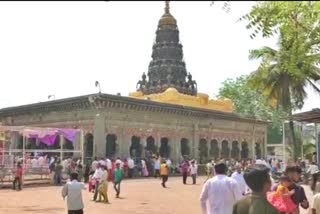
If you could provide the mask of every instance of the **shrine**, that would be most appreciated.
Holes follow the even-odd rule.
[[[156,32],[156,38],[152,48],[152,57],[147,74],[142,72],[142,76],[136,86],[137,90],[127,96],[105,94],[101,93],[44,102],[0,109],[0,126],[14,126],[47,127],[79,129],[83,130],[84,158],[103,157],[140,158],[145,157],[149,152],[158,153],[163,157],[169,158],[176,162],[187,156],[198,159],[202,164],[210,158],[230,158],[241,159],[266,157],[266,150],[267,122],[240,116],[234,113],[232,101],[225,99],[211,100],[207,94],[199,93],[197,85],[190,72],[187,72],[186,64],[183,59],[183,50],[179,38],[179,32],[176,19],[172,16],[167,0],[164,13],[159,21]],[[17,149],[21,143],[21,138],[15,137],[10,144],[11,149]],[[26,147],[37,148],[41,146],[41,141],[36,144],[31,140],[27,140]],[[60,146],[59,138],[56,138],[56,149]]]

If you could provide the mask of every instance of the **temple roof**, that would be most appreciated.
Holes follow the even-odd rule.
[[[0,109],[0,119],[7,117],[17,116],[22,114],[45,113],[61,111],[78,111],[95,108],[113,108],[111,107],[120,108],[133,109],[141,111],[145,111],[162,112],[170,114],[177,114],[186,116],[190,116],[219,119],[259,123],[264,124],[268,122],[247,117],[243,117],[238,114],[204,109],[174,104],[162,103],[149,100],[144,100],[133,98],[116,95],[105,94],[101,94],[92,94],[81,96],[36,103],[32,104],[4,108]]]
[[[156,38],[152,48],[152,59],[149,64],[147,76],[144,72],[142,78],[137,84],[137,91],[141,92],[145,95],[160,93],[164,92],[169,88],[175,88],[179,93],[195,96],[197,95],[197,84],[192,78],[191,74],[187,72],[186,66],[183,57],[182,45],[179,39],[179,32],[176,20],[170,12],[169,1],[166,1],[165,11],[159,20],[156,32]]]

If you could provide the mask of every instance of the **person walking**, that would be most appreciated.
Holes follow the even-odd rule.
[[[226,176],[227,168],[226,164],[222,163],[217,163],[215,167],[216,176],[208,180],[204,185],[201,192],[200,197],[200,202],[203,214],[232,214],[233,206],[237,200],[239,200],[242,196],[241,192],[236,181],[231,178]]]
[[[183,184],[186,184],[188,175],[189,167],[190,165],[188,160],[186,158],[182,163],[180,167],[181,167],[181,169],[183,180]]]
[[[95,180],[95,189],[94,194],[93,201],[96,201],[98,194],[98,189],[100,182],[103,172],[101,168],[101,166],[102,165],[98,164],[94,174],[92,178]]]
[[[207,177],[205,181],[204,182],[204,183],[208,180],[213,177],[213,169],[214,163],[213,165],[213,160],[209,160],[207,164],[206,165],[206,171]]]
[[[131,178],[133,177],[135,164],[134,165],[134,160],[132,158],[128,158],[128,177]]]
[[[54,175],[54,184],[57,185],[61,185],[62,181],[62,173],[63,167],[61,163],[59,162],[61,161],[57,161],[56,166],[55,164]]]
[[[78,181],[78,175],[76,172],[72,172],[74,173],[71,173],[70,178],[71,181],[67,182],[62,189],[62,196],[65,201],[65,197],[67,197],[67,204],[68,214],[82,214],[84,213],[83,208],[84,210],[84,206],[82,196],[82,190],[85,190],[85,184]]]
[[[15,173],[15,176],[13,182],[13,190],[16,190],[16,183],[18,183],[18,188],[19,192],[21,189],[22,181],[23,169],[20,162],[19,163],[18,161],[17,166]]]
[[[197,163],[196,165],[195,160],[193,160],[192,162],[191,160],[191,165],[189,169],[190,174],[192,178],[193,184],[194,185],[196,184],[196,180],[198,168]]]
[[[121,182],[124,177],[124,172],[122,168],[121,169],[121,165],[118,161],[118,163],[116,163],[116,167],[114,171],[114,188],[116,192],[116,198],[119,198],[120,196],[120,186]]]
[[[160,162],[160,157],[156,157],[154,165],[154,171],[155,169],[154,176],[156,179],[160,174],[160,167],[161,163]]]
[[[103,170],[103,173],[101,177],[101,182],[98,188],[98,193],[99,197],[98,202],[101,202],[101,198],[105,199],[102,201],[105,203],[109,203],[108,196],[108,173],[107,168],[106,166],[102,166]]]
[[[244,177],[245,181],[252,191],[253,192],[241,199],[233,205],[233,210],[232,214],[280,214],[267,200],[267,192],[269,192],[272,184],[269,173],[269,169],[263,165],[252,165],[246,169],[244,173]]]
[[[166,183],[168,180],[168,178],[169,170],[165,160],[163,160],[161,165],[160,166],[160,175],[162,179],[162,183],[161,183],[164,188],[166,188]]]
[[[236,167],[236,171],[232,173],[231,178],[235,179],[236,180],[238,184],[242,194],[245,195],[247,186],[242,173],[242,169],[240,164],[236,164],[235,169]]]

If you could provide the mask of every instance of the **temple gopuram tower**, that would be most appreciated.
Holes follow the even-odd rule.
[[[144,72],[141,79],[137,85],[137,91],[141,91],[145,95],[165,92],[169,88],[175,88],[179,93],[190,95],[197,95],[197,86],[190,73],[188,74],[186,69],[186,65],[183,59],[183,54],[182,45],[179,39],[179,32],[176,19],[170,14],[169,1],[166,1],[165,12],[160,19],[158,25],[156,32],[156,37],[155,42],[152,48],[152,59],[149,65],[147,76]]]
[[[159,102],[194,107],[203,109],[216,110],[226,112],[232,112],[233,108],[232,101],[227,99],[210,100],[208,95],[203,93],[198,92],[196,81],[192,79],[192,75],[186,70],[186,64],[183,59],[183,47],[179,39],[179,32],[177,24],[177,21],[170,12],[169,1],[165,1],[165,10],[158,23],[155,42],[152,48],[152,59],[149,65],[147,74],[144,72],[141,80],[139,80],[136,86],[136,92],[130,93],[128,96],[139,99],[144,99]]]

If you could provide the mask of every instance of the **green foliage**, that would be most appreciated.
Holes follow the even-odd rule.
[[[297,151],[295,140],[294,127],[291,117],[293,109],[301,109],[307,96],[305,89],[308,85],[315,89],[319,94],[320,91],[315,82],[320,79],[320,70],[317,66],[320,61],[320,56],[319,52],[320,44],[320,27],[319,23],[320,17],[320,2],[308,1],[274,2],[267,1],[263,2],[259,2],[253,7],[251,11],[240,19],[247,21],[247,29],[251,30],[250,38],[255,38],[259,33],[264,37],[270,37],[276,34],[279,36],[278,46],[278,50],[266,47],[250,51],[249,59],[261,59],[262,61],[257,70],[250,75],[249,84],[254,88],[261,91],[268,99],[268,100],[284,110],[288,114],[290,122],[290,142],[292,142],[294,147],[294,159]]]
[[[268,143],[280,143],[282,140],[282,133],[280,129],[282,125],[281,119],[287,115],[280,109],[276,109],[271,106],[268,101],[266,97],[258,90],[254,90],[248,83],[248,76],[243,75],[235,79],[228,79],[222,83],[223,85],[219,90],[218,98],[227,98],[232,100],[234,104],[234,111],[239,114],[243,116],[249,117],[253,117],[257,119],[268,120],[272,123],[268,125]]]

